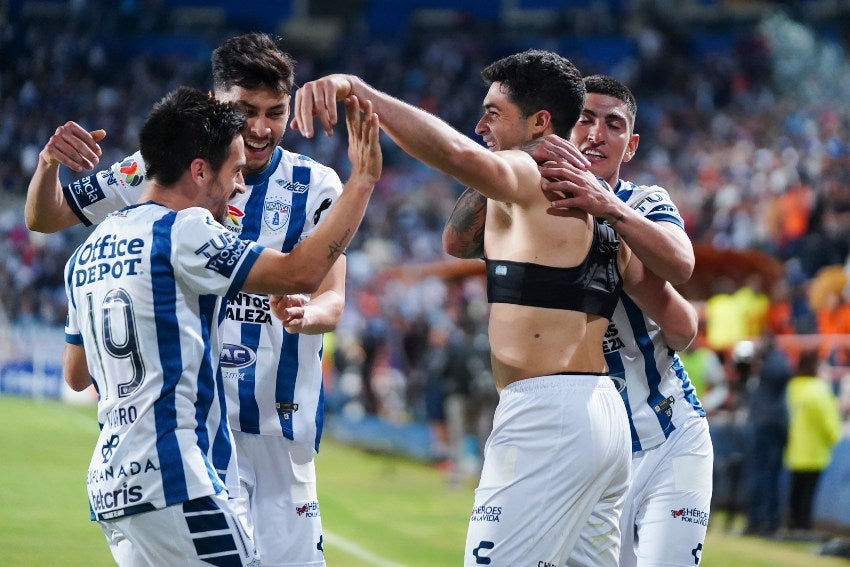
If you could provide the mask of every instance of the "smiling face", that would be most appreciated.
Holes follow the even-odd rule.
[[[217,221],[223,223],[227,215],[227,203],[238,194],[245,192],[243,169],[246,163],[244,148],[245,144],[241,136],[235,136],[231,144],[229,155],[217,172],[211,172],[211,177],[206,186],[205,190],[200,196],[200,201],[197,205],[208,209]]]
[[[248,89],[238,86],[234,86],[227,91],[216,91],[216,98],[221,101],[233,103],[247,117],[247,128],[243,131],[245,162],[244,174],[249,175],[260,173],[268,166],[274,149],[281,141],[285,131],[290,112],[290,97],[288,93],[280,95],[268,88]]]
[[[481,136],[488,149],[494,151],[510,149],[530,140],[537,134],[534,125],[534,117],[523,117],[519,107],[509,99],[507,92],[501,88],[501,83],[494,81],[490,86],[483,103],[484,113],[476,126],[475,132]]]
[[[630,161],[636,151],[639,141],[639,135],[633,133],[633,116],[629,113],[625,102],[613,96],[596,93],[587,93],[584,108],[578,121],[572,132],[570,140],[590,161],[590,172],[606,180],[613,188],[618,181],[621,163]]]

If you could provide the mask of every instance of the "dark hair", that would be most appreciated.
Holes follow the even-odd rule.
[[[214,171],[218,171],[229,156],[231,142],[246,127],[246,120],[243,114],[231,105],[217,101],[205,93],[191,87],[179,87],[155,104],[140,132],[140,148],[146,167],[146,176],[165,186],[170,186],[177,182],[195,158],[200,158],[209,162]]]
[[[254,32],[229,38],[212,52],[213,79],[215,90],[228,91],[234,86],[250,89],[268,88],[280,95],[287,94],[293,89],[295,61],[277,45],[281,38],[274,38],[265,33]]]
[[[637,103],[635,97],[628,87],[613,77],[605,75],[591,75],[584,78],[584,82],[587,93],[591,93],[612,96],[622,101],[630,114],[633,122],[637,112]]]
[[[495,61],[482,70],[481,75],[488,84],[499,82],[505,88],[509,98],[526,118],[539,110],[548,110],[552,117],[553,132],[561,136],[567,138],[580,115],[584,105],[585,87],[579,70],[567,59],[553,52],[538,50],[528,50]]]

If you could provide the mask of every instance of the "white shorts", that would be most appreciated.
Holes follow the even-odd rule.
[[[632,461],[632,482],[623,513],[621,525],[623,536],[620,565],[624,567],[685,566],[692,567],[700,562],[707,529],[712,491],[713,449],[706,418],[695,417],[674,431],[666,441],[657,447],[634,454]]]
[[[475,496],[465,547],[464,566],[489,565],[493,567],[560,567],[564,565],[617,566],[620,541],[619,520],[629,481],[630,435],[624,403],[609,377],[593,375],[555,375],[520,380],[503,388],[495,414],[493,430],[485,446],[483,471]]]
[[[161,509],[98,522],[105,535],[116,563],[122,567],[148,567],[156,565],[208,567],[212,564],[224,567],[260,566],[253,544],[244,526],[230,506],[225,493],[184,502]]]
[[[241,493],[236,499],[247,511],[250,529],[263,567],[311,567],[324,566],[323,543],[321,518],[316,489],[315,452],[312,447],[294,444],[286,438],[233,431],[238,463]]]

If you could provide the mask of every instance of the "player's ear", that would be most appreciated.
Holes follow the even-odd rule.
[[[632,134],[627,145],[623,160],[623,162],[629,162],[635,154],[637,150],[639,144],[640,134]]]
[[[530,122],[534,134],[541,134],[549,128],[551,124],[551,113],[547,110],[539,110],[530,117]]]
[[[211,171],[207,162],[201,158],[196,158],[189,164],[189,173],[194,183],[203,183],[210,177]]]

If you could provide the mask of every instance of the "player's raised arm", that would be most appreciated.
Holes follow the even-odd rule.
[[[532,160],[524,153],[517,151],[491,152],[453,128],[438,117],[376,89],[356,76],[334,74],[307,83],[296,92],[292,127],[308,137],[314,136],[313,121],[317,117],[325,132],[331,135],[336,119],[336,101],[352,93],[362,100],[372,101],[374,111],[381,117],[381,127],[400,148],[413,157],[494,199],[507,202],[515,202],[528,196],[521,188],[520,180],[537,173]]]
[[[29,183],[25,206],[25,218],[28,229],[40,232],[55,232],[79,223],[79,218],[73,213],[64,196],[58,173],[61,164],[77,172],[94,169],[102,152],[98,143],[107,135],[103,130],[88,131],[75,122],[70,121],[57,128],[40,153],[37,167]]]
[[[356,96],[349,96],[345,101],[349,145],[348,154],[353,166],[351,175],[345,185],[341,196],[325,220],[302,242],[287,254],[268,249],[264,250],[246,278],[242,291],[280,294],[301,293],[312,293],[316,291],[326,275],[350,242],[359,226],[376,182],[380,176],[382,168],[382,156],[379,140],[380,122],[369,101],[365,101],[362,106],[365,110],[361,113],[361,104]]]

